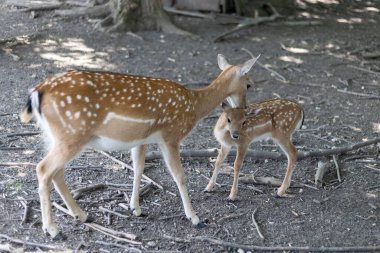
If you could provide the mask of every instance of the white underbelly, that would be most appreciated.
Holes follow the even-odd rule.
[[[128,142],[121,141],[113,139],[108,137],[102,136],[97,136],[92,139],[89,143],[88,146],[96,149],[107,151],[117,151],[128,150],[132,148],[140,145],[147,144],[158,143],[162,141],[162,137],[160,132],[157,132],[153,134],[144,139],[135,140]]]

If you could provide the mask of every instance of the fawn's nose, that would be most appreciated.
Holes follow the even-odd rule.
[[[240,136],[239,132],[238,131],[234,131],[231,135],[233,139],[238,140]]]

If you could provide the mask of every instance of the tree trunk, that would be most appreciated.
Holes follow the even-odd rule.
[[[188,36],[189,33],[178,28],[172,23],[168,14],[164,12],[161,0],[110,0],[109,5],[111,13],[101,24],[102,27],[108,26],[110,22],[112,25],[106,30],[111,31],[132,31],[132,32],[144,30],[151,30],[162,31],[168,33],[187,34]]]

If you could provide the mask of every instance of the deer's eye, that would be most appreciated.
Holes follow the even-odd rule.
[[[248,90],[251,86],[251,84],[247,84],[247,88]]]
[[[231,122],[230,118],[227,118],[228,123],[232,123]]]
[[[246,125],[247,121],[244,121],[243,124],[243,126]]]

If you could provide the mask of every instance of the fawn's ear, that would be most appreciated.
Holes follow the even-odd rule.
[[[230,104],[225,101],[223,101],[221,105],[224,111],[225,110],[231,108],[231,106],[229,105]]]
[[[225,56],[221,54],[218,54],[218,64],[219,68],[223,71],[224,70],[228,67],[231,66],[228,62]]]
[[[249,110],[246,114],[246,116],[253,116],[257,114],[261,111],[262,111],[262,108],[257,108],[253,110]]]
[[[251,69],[256,62],[259,58],[262,55],[260,55],[255,58],[253,58],[247,61],[242,65],[238,71],[239,76],[243,76],[247,74]]]

